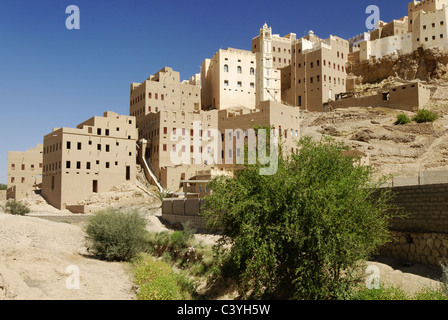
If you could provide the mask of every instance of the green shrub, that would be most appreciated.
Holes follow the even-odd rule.
[[[172,271],[171,267],[167,264],[161,261],[155,260],[145,255],[139,255],[133,262],[136,268],[134,274],[135,280],[138,285],[142,284],[146,282],[150,282],[159,277],[164,276],[168,274]]]
[[[15,200],[8,200],[3,208],[5,212],[14,215],[22,215],[22,216],[30,212],[30,209],[24,204]]]
[[[89,251],[97,258],[110,261],[128,261],[134,257],[145,248],[147,238],[146,223],[146,219],[136,211],[124,212],[114,209],[110,209],[96,213],[88,222],[86,228],[86,238]]]
[[[158,233],[157,233],[154,240],[156,245],[161,246],[165,246],[169,247],[171,244],[171,239],[170,235],[168,231],[163,231]]]
[[[416,300],[448,300],[448,296],[445,295],[442,290],[438,289],[425,288],[420,291],[414,294],[413,299]]]
[[[1,184],[0,185],[0,190],[7,190],[7,185]]]
[[[176,248],[182,248],[186,246],[186,239],[185,234],[181,231],[174,231],[171,235],[171,241],[172,245]]]
[[[177,285],[176,278],[174,274],[170,274],[165,276],[159,277],[152,281],[146,283],[141,286],[138,295],[138,300],[179,300],[184,299],[180,291],[180,287]]]
[[[166,262],[170,262],[172,260],[172,256],[170,252],[166,251],[164,252],[163,252],[162,256],[162,260]]]
[[[438,119],[438,115],[435,113],[429,110],[425,109],[420,109],[417,114],[411,119],[414,121],[418,123],[433,122]]]
[[[133,261],[135,268],[134,275],[136,283],[140,287],[137,296],[138,300],[181,300],[191,298],[191,295],[194,295],[197,287],[196,283],[192,281],[183,273],[175,274],[167,263],[159,260],[155,260],[148,256],[142,255]]]
[[[195,275],[196,276],[200,276],[205,274],[206,270],[206,266],[202,263],[198,261],[197,262],[193,264],[193,265],[190,269],[191,274]]]
[[[397,119],[395,123],[397,125],[403,124],[407,124],[411,122],[411,121],[407,115],[403,114],[399,114],[398,116],[397,114]]]
[[[373,288],[371,289],[364,287],[357,291],[353,296],[353,300],[408,300],[408,297],[403,289],[399,287],[393,286],[388,286],[380,285],[380,288],[378,289]]]

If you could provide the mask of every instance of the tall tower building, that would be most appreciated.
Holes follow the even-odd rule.
[[[273,68],[272,39],[272,28],[265,23],[260,30],[260,34],[259,43],[260,47],[258,52],[256,52],[257,65],[256,72],[256,105],[259,105],[263,101],[269,100],[274,101],[281,102],[280,77],[280,72]]]

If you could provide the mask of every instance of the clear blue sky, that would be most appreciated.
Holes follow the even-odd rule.
[[[374,0],[320,1],[280,0],[276,1],[256,0],[95,0],[0,0],[0,122],[3,134],[0,141],[0,183],[7,183],[7,151],[23,151],[43,142],[43,136],[51,131],[53,127],[73,127],[95,115],[101,116],[107,109],[122,114],[129,114],[129,88],[131,82],[141,82],[166,65],[181,73],[181,79],[187,79],[194,74],[200,72],[200,64],[206,58],[211,58],[218,49],[229,47],[251,50],[251,39],[256,36],[265,21],[273,28],[273,32],[282,35],[294,32],[299,37],[312,29],[321,39],[333,34],[347,39],[368,30],[364,24],[368,16],[365,12],[367,5],[378,5],[381,11],[381,20],[387,21],[407,15],[407,3],[411,0]],[[80,10],[80,30],[68,30],[64,24],[68,16],[65,12],[68,5],[77,5]]]

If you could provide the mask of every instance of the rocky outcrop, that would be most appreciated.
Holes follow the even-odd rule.
[[[433,48],[427,49],[420,48],[412,53],[405,55],[388,55],[378,59],[373,56],[370,60],[359,62],[348,62],[347,67],[348,78],[357,83],[374,83],[379,82],[390,77],[397,77],[406,80],[420,80],[430,82],[436,80],[448,80],[448,51],[437,47]]]

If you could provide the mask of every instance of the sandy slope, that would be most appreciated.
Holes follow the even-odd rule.
[[[49,221],[33,217],[14,216],[0,213],[0,299],[16,299],[20,300],[35,299],[71,299],[81,300],[112,299],[133,299],[135,295],[132,291],[132,278],[125,264],[105,262],[97,260],[84,256],[87,252],[84,243],[84,233],[79,226]],[[70,289],[76,284],[72,279],[76,272],[66,269],[70,266],[76,266],[79,271],[79,289]],[[69,287],[65,286],[68,280]]]

